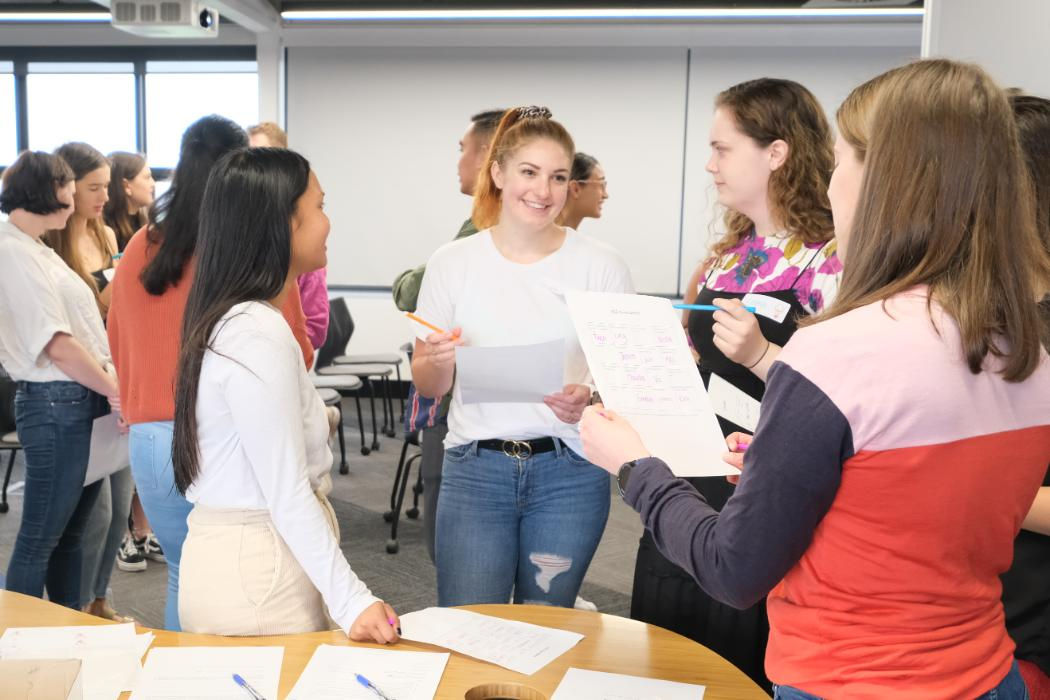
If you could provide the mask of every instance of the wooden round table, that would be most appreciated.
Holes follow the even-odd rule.
[[[704,700],[742,700],[768,697],[753,681],[715,653],[692,641],[664,629],[616,616],[556,607],[517,605],[476,605],[465,608],[484,614],[577,632],[586,636],[573,648],[530,677],[452,652],[436,696],[440,700],[462,700],[469,689],[487,683],[513,682],[532,687],[550,698],[568,667],[657,678],[706,686]],[[280,698],[286,697],[319,644],[353,645],[341,631],[267,637],[226,637],[150,630],[156,637],[153,646],[283,646],[285,650],[280,683]],[[12,592],[0,591],[0,633],[9,627],[108,624],[104,620],[41,600]],[[424,651],[446,651],[432,646],[403,640],[389,649]]]

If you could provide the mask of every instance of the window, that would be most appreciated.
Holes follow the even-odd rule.
[[[0,62],[0,168],[10,165],[16,158],[18,153],[17,144],[15,86],[12,62]]]
[[[27,77],[27,100],[29,149],[49,152],[68,141],[84,141],[106,154],[117,150],[136,151],[135,96],[134,67],[132,63],[59,63],[29,62]]]
[[[145,90],[146,100],[146,152],[152,167],[169,168],[176,166],[182,134],[187,127],[202,116],[218,113],[245,127],[258,122],[258,89],[257,66],[254,61],[189,62],[185,61],[148,61],[146,65]]]

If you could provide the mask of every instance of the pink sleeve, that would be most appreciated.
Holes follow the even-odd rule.
[[[327,336],[329,321],[329,303],[325,268],[319,269],[299,276],[297,282],[299,287],[302,306],[306,319],[307,333],[311,343],[315,349],[319,349],[324,343]]]

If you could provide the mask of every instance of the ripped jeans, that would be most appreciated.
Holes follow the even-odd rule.
[[[479,449],[476,442],[446,449],[436,525],[436,557],[439,606],[509,602],[513,590],[514,603],[541,604],[572,607],[588,567],[604,530],[610,507],[610,478],[606,473],[556,439],[556,449],[520,460],[495,450]]]

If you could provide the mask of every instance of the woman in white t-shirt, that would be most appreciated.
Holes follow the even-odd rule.
[[[566,200],[574,147],[570,134],[542,107],[524,107],[506,112],[494,136],[476,188],[473,219],[480,233],[442,246],[428,262],[416,312],[421,318],[446,330],[417,341],[411,370],[420,394],[433,397],[452,391],[436,536],[439,605],[505,603],[513,593],[515,602],[572,606],[609,514],[609,478],[582,456],[577,423],[591,396],[590,375],[563,298],[566,290],[633,292],[629,270],[620,256],[602,243],[554,223]],[[560,342],[564,388],[538,401],[472,402],[455,376],[457,345],[484,347],[547,343]],[[511,375],[519,369],[509,366],[492,369]]]
[[[79,609],[84,528],[99,493],[100,481],[85,487],[93,419],[119,409],[118,389],[107,340],[93,290],[40,239],[48,229],[62,229],[73,210],[74,174],[61,158],[46,153],[25,152],[4,172],[0,200],[0,209],[9,219],[0,223],[0,364],[18,384],[15,402],[17,431],[25,453],[26,471],[22,519],[7,573],[6,589],[41,598],[46,587],[51,602]]]
[[[331,619],[355,641],[396,642],[398,616],[357,578],[339,547],[339,528],[327,495],[331,491],[328,413],[307,374],[301,350],[279,309],[300,275],[325,266],[329,221],[323,210],[323,192],[306,159],[284,148],[238,149],[219,160],[211,171],[201,206],[196,268],[184,316],[176,386],[172,455],[176,488],[194,505],[187,519],[188,532],[181,551],[178,609],[182,631],[241,636],[287,634],[332,629]]]

